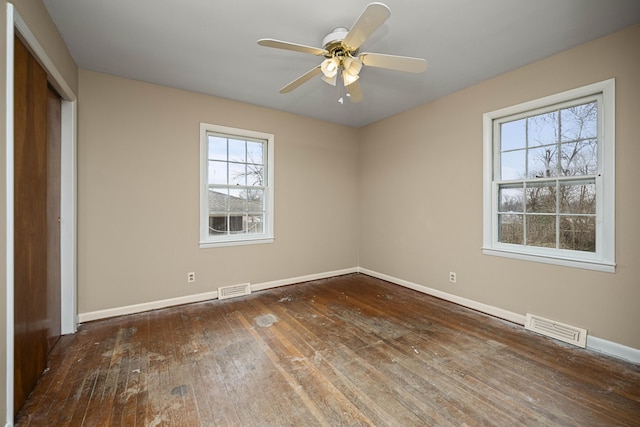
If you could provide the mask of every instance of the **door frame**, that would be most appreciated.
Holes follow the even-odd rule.
[[[14,36],[17,32],[47,73],[49,81],[61,97],[61,299],[61,331],[62,335],[76,332],[77,328],[77,118],[77,97],[71,88],[28,26],[11,3],[7,2],[6,21],[6,152],[6,268],[6,426],[12,426],[15,414],[13,409],[14,393],[14,127]]]

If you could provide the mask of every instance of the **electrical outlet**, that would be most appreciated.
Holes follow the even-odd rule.
[[[450,272],[449,275],[449,281],[452,283],[456,283],[457,277],[455,272]]]
[[[196,281],[195,272],[190,272],[188,273],[187,274],[187,282],[190,283],[194,283]]]

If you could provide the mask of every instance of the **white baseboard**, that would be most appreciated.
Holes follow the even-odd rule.
[[[457,296],[421,285],[363,268],[358,268],[358,272],[415,290],[430,295],[494,316],[500,318],[519,324],[524,326],[526,315],[515,313],[492,306]],[[636,364],[640,364],[640,350],[593,336],[588,336],[586,348],[601,353],[631,362]]]
[[[185,304],[205,301],[217,298],[218,291],[213,291],[204,293],[186,296],[143,303],[83,313],[78,313],[78,323],[83,323],[113,317],[138,313],[163,308]]]
[[[445,300],[497,317],[522,325],[525,325],[525,315],[522,315],[478,302],[441,291],[421,285],[363,268],[359,268],[359,272],[374,277],[418,291]]]
[[[218,294],[217,290],[204,293],[160,300],[126,306],[107,309],[88,312],[78,314],[78,323],[82,323],[102,319],[119,316],[138,313],[185,304],[205,301],[218,298]],[[290,278],[251,285],[251,291],[257,291],[309,281],[316,280],[358,272],[358,267],[351,268]]]
[[[637,349],[589,335],[587,338],[587,348],[591,350],[615,357],[629,361],[636,364],[640,364],[640,349]]]
[[[360,272],[358,267],[350,268],[321,273],[314,274],[291,278],[251,285],[252,291],[258,291],[268,289],[299,283],[316,280]]]

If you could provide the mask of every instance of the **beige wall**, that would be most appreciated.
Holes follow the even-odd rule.
[[[360,210],[360,266],[371,270],[520,314],[530,312],[588,329],[592,335],[638,349],[640,345],[640,244],[640,192],[638,188],[637,166],[640,153],[637,122],[640,115],[640,48],[640,25],[578,47],[495,78],[423,106],[368,126],[361,131],[360,162]],[[610,78],[616,78],[616,242],[617,272],[612,274],[482,255],[482,114],[487,112]],[[457,284],[449,284],[449,271],[457,272]]]
[[[261,283],[357,267],[358,130],[237,102],[81,70],[80,75],[78,173],[78,253],[78,304],[80,313],[112,308],[212,291],[221,286],[250,282]],[[199,249],[199,126],[201,122],[275,134],[275,244]],[[186,284],[186,274],[191,271],[196,272],[196,284]]]
[[[40,0],[18,0],[13,2],[15,8],[32,32],[72,91],[77,93],[77,67]],[[7,420],[7,413],[5,404],[7,383],[6,372],[7,361],[6,356],[6,292],[2,291],[0,295],[0,335],[0,420]],[[6,0],[0,0],[0,81],[6,82]],[[0,224],[6,223],[6,153],[4,149],[0,150]],[[0,289],[7,290],[6,273],[7,266],[6,259],[6,229],[3,224],[0,229],[0,275]],[[6,146],[6,111],[4,100],[0,105],[0,137],[2,141],[2,147]],[[0,99],[6,100],[5,83],[0,86]]]

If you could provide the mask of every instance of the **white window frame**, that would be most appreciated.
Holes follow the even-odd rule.
[[[615,79],[604,81],[483,114],[483,245],[482,250],[483,254],[614,273],[616,265],[615,260]],[[598,171],[596,178],[596,252],[586,252],[500,243],[498,240],[498,185],[494,177],[494,165],[497,160],[495,139],[496,122],[505,117],[512,116],[594,95],[601,95],[601,108],[599,112]]]
[[[229,127],[206,123],[200,123],[200,233],[199,244],[200,248],[270,243],[274,242],[274,142],[275,138],[273,134]],[[263,233],[249,234],[237,234],[214,236],[210,236],[208,230],[209,225],[208,182],[208,133],[222,134],[241,138],[262,140],[266,142],[265,156],[266,160],[264,166],[266,170],[265,174],[266,182],[264,187],[265,195],[265,213]]]

